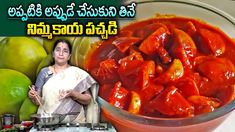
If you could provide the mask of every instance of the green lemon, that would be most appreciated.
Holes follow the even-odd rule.
[[[54,60],[53,59],[52,55],[50,54],[48,54],[40,63],[38,66],[37,71],[37,75],[39,73],[41,69],[48,66],[52,64]]]
[[[85,64],[86,57],[88,53],[91,48],[92,43],[91,42],[91,38],[89,37],[77,37],[74,41],[72,49],[72,53],[71,57],[70,62],[72,65],[78,66],[82,68],[84,68],[84,64]]]
[[[26,98],[23,103],[20,109],[19,114],[20,121],[26,121],[31,120],[30,117],[31,115],[36,113],[37,111],[38,106],[33,103],[32,102],[29,98]]]
[[[75,38],[76,37],[55,37],[51,40],[49,40],[44,38],[43,41],[43,46],[46,51],[48,54],[52,53],[53,47],[55,42],[60,39],[64,39],[67,40],[72,44]]]
[[[23,102],[27,96],[28,90],[29,90],[28,86],[31,85],[31,82],[29,78],[25,75],[24,74],[14,70],[8,69],[0,69],[0,98],[1,96],[0,103],[0,115],[7,113],[10,113],[15,115],[18,120],[18,113],[21,106]]]
[[[4,37],[0,37],[0,42],[3,38],[4,40]]]
[[[33,82],[36,78],[36,72],[38,65],[45,56],[46,58],[46,52],[40,43],[36,40],[32,38],[24,37],[6,37],[8,38],[4,38],[0,43],[0,68],[4,68],[13,69],[21,72],[28,76]]]

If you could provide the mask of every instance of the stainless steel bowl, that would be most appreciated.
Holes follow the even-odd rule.
[[[43,126],[52,125],[56,125],[60,123],[67,115],[77,115],[80,113],[78,112],[69,112],[71,113],[63,114],[57,114],[53,113],[52,115],[52,113],[46,114],[35,114],[31,115],[31,117],[33,120],[35,125]]]
[[[35,114],[31,115],[31,116],[33,120],[36,125],[42,125],[40,126],[47,125],[55,125],[59,123],[60,123],[60,119],[61,115],[59,114]]]

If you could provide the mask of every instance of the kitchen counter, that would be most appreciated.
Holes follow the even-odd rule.
[[[55,129],[39,129],[39,131],[45,131],[62,132],[78,132],[76,131],[83,132],[116,132],[115,128],[109,123],[100,123],[97,125],[93,125],[93,128],[91,124],[83,123],[85,124],[72,124],[66,123],[68,124],[61,124],[54,126],[56,127],[50,126],[48,127],[53,128]],[[35,125],[35,126],[31,128],[29,132],[38,132],[37,128],[41,128],[43,127],[39,127]],[[94,129],[91,129],[92,128]]]
[[[60,127],[56,129],[52,132],[115,132],[117,131],[113,128],[111,128],[107,130],[90,130],[90,128],[84,127]],[[38,132],[37,129],[33,128],[28,132]]]

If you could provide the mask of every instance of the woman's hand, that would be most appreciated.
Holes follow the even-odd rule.
[[[33,84],[30,88],[29,92],[28,93],[29,98],[36,104],[39,105],[40,103],[38,99],[42,98],[40,97],[35,89],[35,87]]]
[[[87,91],[83,92],[85,93],[80,93],[74,90],[60,90],[59,93],[59,98],[60,100],[65,98],[70,97],[74,100],[79,102],[80,103],[85,104],[89,104],[91,100],[92,97],[91,96],[89,92]]]
[[[70,97],[72,94],[72,90],[59,90],[59,100],[61,100],[65,98]]]

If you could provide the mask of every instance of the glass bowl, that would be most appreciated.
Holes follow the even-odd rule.
[[[221,124],[231,113],[235,108],[235,100],[228,104],[212,112],[206,114],[202,114],[194,117],[192,118],[157,118],[138,115],[135,115],[121,109],[115,107],[111,105],[104,100],[102,98],[98,97],[98,101],[101,107],[102,111],[102,115],[105,119],[109,121],[114,125],[118,132],[153,132],[151,131],[158,132],[167,132],[171,131],[178,132],[209,132],[213,130]]]
[[[173,131],[176,132],[186,132],[190,131],[200,132],[212,131],[222,123],[232,112],[235,108],[235,99],[229,103],[217,109],[212,112],[206,114],[202,114],[191,118],[159,118],[143,116],[139,115],[135,115],[121,109],[115,107],[111,105],[100,97],[99,96],[98,101],[102,110],[102,116],[109,121],[114,125],[118,132],[135,132],[139,131],[148,132],[152,131],[165,132]],[[134,20],[135,21],[146,19],[153,17],[156,13],[163,14],[167,14],[198,19],[216,27],[218,27],[229,36],[232,38],[235,38],[235,19],[229,15],[222,11],[216,8],[206,4],[200,2],[194,1],[172,0],[161,0],[157,1],[144,1],[137,3],[136,12],[136,16]],[[119,23],[121,27],[126,25],[131,22],[133,22],[133,18],[129,20],[120,20]]]

